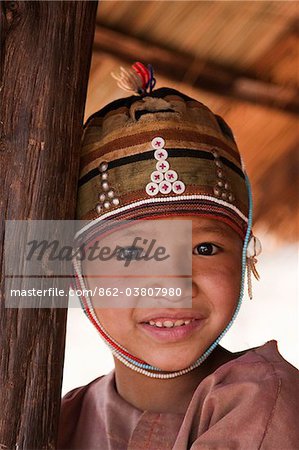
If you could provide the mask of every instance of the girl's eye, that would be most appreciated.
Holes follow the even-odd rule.
[[[219,250],[219,247],[213,244],[209,243],[201,243],[195,247],[193,253],[197,255],[208,256],[216,254]]]
[[[124,247],[118,250],[117,255],[117,259],[120,260],[133,260],[141,257],[143,250],[143,248],[131,246],[129,247]]]

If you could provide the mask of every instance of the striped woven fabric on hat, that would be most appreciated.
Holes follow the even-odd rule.
[[[85,124],[81,158],[77,218],[86,221],[86,225],[78,234],[92,235],[106,219],[143,219],[156,218],[167,215],[199,215],[220,220],[229,225],[244,239],[248,216],[248,195],[240,155],[231,130],[220,116],[215,115],[203,104],[173,89],[162,88],[142,97],[136,95],[115,101],[91,116]]]

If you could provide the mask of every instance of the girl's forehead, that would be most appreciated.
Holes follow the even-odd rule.
[[[209,218],[196,215],[174,215],[170,216],[167,215],[147,220],[131,220],[119,222],[116,227],[112,230],[96,233],[87,245],[87,248],[92,247],[95,241],[103,243],[115,242],[123,238],[143,236],[154,239],[163,238],[179,241],[180,237],[184,236],[190,232],[190,237],[202,234],[214,234],[226,238],[236,240],[236,238],[241,241],[240,237],[230,226],[216,218]]]
[[[200,230],[207,231],[211,230],[211,231],[219,229],[222,230],[226,230],[230,231],[231,229],[230,227],[223,222],[215,218],[211,218],[203,217],[196,215],[180,215],[176,216],[167,216],[156,219],[157,220],[168,220],[173,221],[188,220],[192,222],[192,228],[197,230],[200,231]]]
[[[217,220],[217,218],[210,218],[204,217],[197,215],[185,215],[180,216],[173,216],[171,217],[167,216],[156,220],[167,220],[174,221],[178,220],[186,221],[188,220],[192,222],[192,233],[194,236],[202,234],[213,234],[227,238],[231,240],[235,240],[242,241],[238,233],[232,229],[232,227],[220,220]]]

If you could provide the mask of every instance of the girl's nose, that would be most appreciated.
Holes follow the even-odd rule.
[[[144,298],[147,304],[149,299],[152,307],[167,308],[192,308],[192,290],[193,290],[191,277],[177,277],[171,278],[165,277],[165,278],[154,281],[148,283],[146,287],[149,291],[152,289],[155,291],[156,296],[152,296],[149,298]]]

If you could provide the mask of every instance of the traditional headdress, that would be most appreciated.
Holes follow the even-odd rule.
[[[247,263],[248,273],[255,270],[255,258],[259,251],[259,242],[252,236],[251,229],[252,211],[250,185],[232,132],[224,120],[203,104],[173,89],[163,88],[152,91],[154,82],[152,69],[136,63],[129,72],[123,69],[117,78],[120,86],[127,90],[132,90],[139,94],[117,100],[91,116],[85,124],[81,158],[81,169],[79,185],[77,218],[86,221],[86,225],[77,233],[77,239],[84,238],[86,244],[105,227],[106,219],[118,220],[156,218],[167,215],[198,215],[219,220],[230,226],[244,240],[242,282],[239,302],[231,322],[211,346],[192,366],[174,373],[161,374],[161,369],[153,367],[133,356],[110,336],[100,323],[93,309],[91,299],[81,296],[80,300],[85,312],[109,345],[114,355],[129,367],[151,377],[170,378],[188,372],[204,361],[230,327],[241,306],[244,276]],[[74,259],[77,288],[85,289],[84,278],[81,273],[80,262]]]

